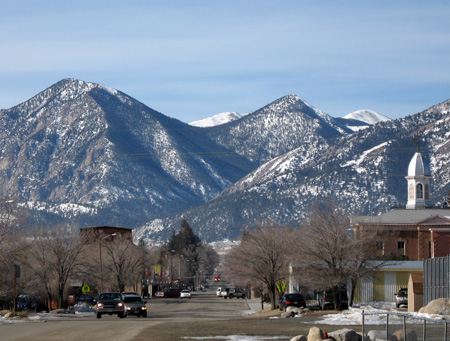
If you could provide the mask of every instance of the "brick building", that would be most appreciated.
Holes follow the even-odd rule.
[[[406,207],[402,209],[394,209],[378,216],[352,216],[351,224],[356,238],[366,231],[377,231],[378,237],[375,242],[380,256],[386,255],[405,256],[410,260],[420,260],[437,257],[442,257],[450,254],[450,209],[432,207],[430,199],[430,190],[431,174],[429,168],[423,161],[421,153],[417,150],[410,163],[408,169],[406,194],[408,198]]]

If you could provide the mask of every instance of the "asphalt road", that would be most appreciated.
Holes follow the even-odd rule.
[[[6,324],[0,326],[0,340],[136,340],[140,334],[145,339],[152,340],[159,339],[158,330],[163,328],[161,324],[207,321],[214,321],[232,318],[242,317],[243,312],[250,310],[245,300],[239,299],[226,300],[219,298],[215,295],[215,289],[211,288],[208,292],[193,293],[192,299],[168,298],[154,298],[147,300],[148,318],[129,316],[121,320],[115,315],[103,315],[101,319],[97,319],[94,315],[87,317],[71,318],[41,322]]]
[[[216,296],[216,286],[211,287],[207,292],[193,293],[192,299],[168,298],[153,298],[148,300],[148,318],[131,316],[121,319],[116,316],[103,315],[101,319],[97,319],[94,313],[89,317],[74,317],[44,322],[35,322],[0,325],[0,340],[80,340],[84,341],[95,340],[130,340],[137,341],[150,340],[154,341],[191,340],[229,340],[229,336],[234,335],[233,340],[239,340],[240,335],[260,336],[252,340],[263,340],[262,336],[267,337],[275,337],[279,340],[288,340],[297,335],[306,335],[318,317],[316,313],[301,318],[279,319],[274,319],[270,316],[280,315],[280,311],[267,312],[249,315],[249,306],[246,300],[240,299],[224,299]],[[319,326],[327,332],[346,327],[359,331],[359,327],[351,326],[336,325],[332,326]]]

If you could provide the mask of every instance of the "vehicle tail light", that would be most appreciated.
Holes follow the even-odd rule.
[[[287,300],[286,303],[287,305],[292,304],[291,302]]]

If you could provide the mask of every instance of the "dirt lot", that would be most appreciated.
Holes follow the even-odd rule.
[[[309,330],[313,326],[317,326],[312,322],[316,321],[323,312],[313,312],[301,317],[281,319],[273,317],[280,317],[280,311],[264,311],[256,314],[223,320],[173,323],[174,322],[163,323],[159,324],[155,327],[145,329],[135,340],[188,340],[191,338],[202,338],[202,340],[222,340],[217,336],[223,336],[223,340],[227,340],[226,336],[237,335],[250,336],[283,337],[276,340],[289,340],[293,337],[299,335],[307,335]],[[361,328],[360,326],[335,326],[317,325],[324,331],[329,332],[344,328],[350,328],[359,332]],[[333,311],[327,311],[325,314],[333,313]],[[232,340],[239,340],[236,337]]]

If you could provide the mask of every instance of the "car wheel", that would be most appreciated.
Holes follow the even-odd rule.
[[[119,318],[124,318],[125,316],[124,312],[121,312],[118,314]]]
[[[232,299],[233,297],[233,295],[230,295],[229,298]]]
[[[147,316],[147,313],[145,313],[141,316],[144,318],[148,317]]]
[[[100,319],[101,317],[101,313],[97,313],[97,319]]]
[[[244,293],[242,296],[242,299],[245,299],[246,297],[246,295]]]

